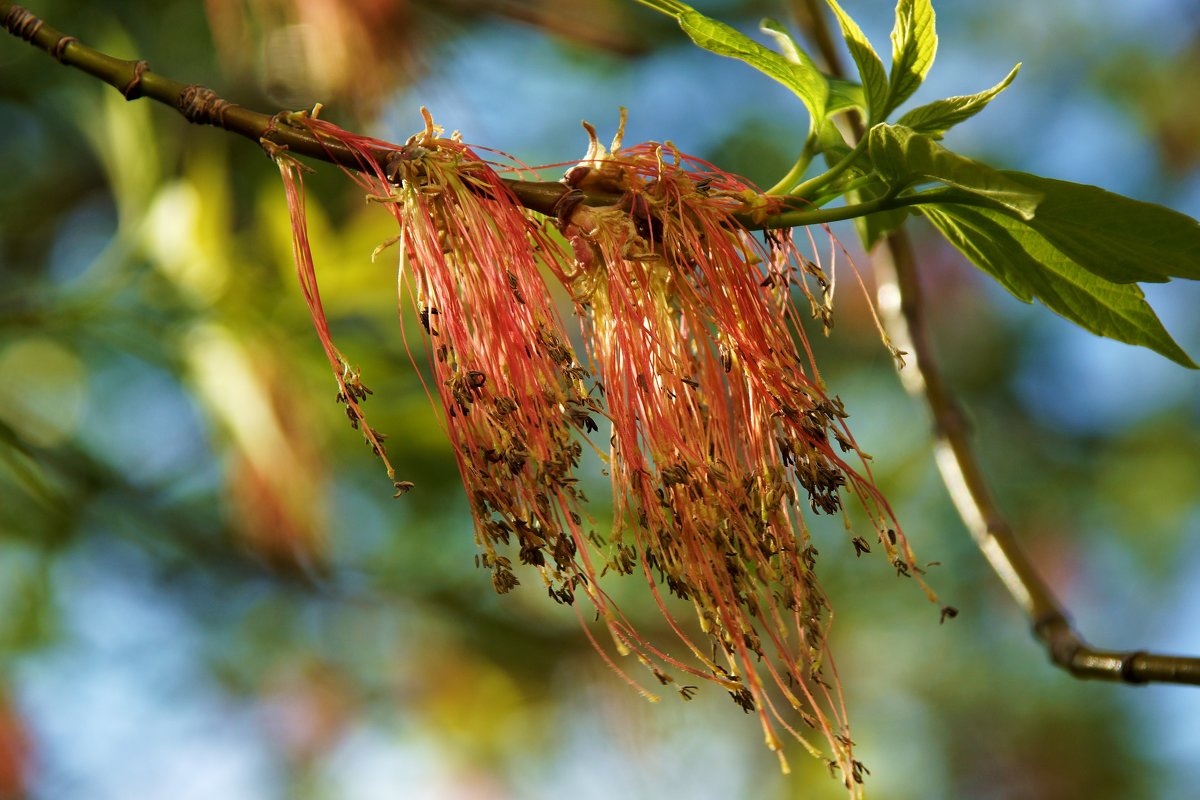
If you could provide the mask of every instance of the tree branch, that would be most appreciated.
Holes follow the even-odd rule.
[[[965,415],[943,377],[929,335],[913,250],[907,234],[901,231],[890,236],[872,255],[877,276],[879,309],[895,346],[912,354],[915,362],[899,371],[908,393],[924,399],[934,416],[935,458],[948,492],[974,541],[1006,588],[1031,621],[1034,635],[1045,645],[1053,662],[1077,677],[1134,683],[1169,682],[1200,685],[1200,659],[1133,652],[1105,651],[1089,647],[1073,628],[1066,614],[1027,556],[995,499],[972,444]]]
[[[1052,662],[1076,677],[1139,684],[1154,682],[1200,685],[1200,658],[1154,654],[1141,651],[1110,651],[1091,648],[1074,629],[1069,618],[1024,551],[994,497],[970,439],[967,421],[955,396],[944,379],[928,331],[914,252],[908,236],[902,229],[888,236],[870,255],[877,278],[878,306],[894,346],[912,355],[912,363],[899,370],[904,389],[927,404],[934,420],[935,458],[949,494],[973,539],[1012,597],[1030,619],[1034,636],[1046,647]],[[803,18],[812,27],[812,37],[834,75],[843,74],[825,13],[817,0],[804,0]],[[864,134],[861,117],[850,115],[850,137],[858,142]]]
[[[63,64],[78,69],[114,87],[130,100],[146,97],[178,110],[190,123],[216,126],[259,143],[266,141],[299,155],[356,170],[364,168],[358,155],[336,140],[318,138],[307,127],[288,124],[286,111],[272,116],[231,103],[204,86],[180,83],[151,71],[147,62],[118,59],[83,44],[77,39],[49,26],[26,9],[7,0],[0,0],[0,27],[44,51]],[[847,219],[916,202],[910,198],[830,209],[796,207],[793,198],[780,198],[788,204],[785,212],[756,219],[748,214],[734,216],[748,229],[795,227]],[[553,215],[562,197],[573,190],[562,183],[504,179],[505,183],[524,207],[542,214]],[[588,205],[610,205],[620,199],[607,194],[583,192],[583,202]],[[371,154],[382,167],[390,150],[380,150]]]
[[[51,27],[22,7],[6,0],[0,0],[0,25],[11,34],[46,52],[61,63],[78,69],[101,80],[120,91],[129,100],[146,97],[176,109],[191,123],[219,127],[257,142],[265,140],[287,149],[291,153],[357,170],[363,167],[357,155],[338,141],[317,139],[307,127],[288,125],[285,114],[268,115],[226,101],[209,89],[195,84],[189,85],[164,77],[150,70],[147,62],[118,59],[84,45],[75,38]],[[550,215],[558,201],[569,189],[561,183],[507,180],[509,187],[527,208]],[[372,153],[381,166],[388,152]],[[595,198],[598,204],[612,198]]]

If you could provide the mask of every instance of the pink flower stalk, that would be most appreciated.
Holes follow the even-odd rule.
[[[352,426],[361,431],[367,443],[384,464],[398,495],[411,485],[395,479],[395,471],[388,459],[382,443],[386,437],[368,425],[361,406],[372,392],[362,383],[360,374],[341,353],[333,342],[321,300],[306,226],[304,189],[301,173],[306,168],[283,150],[275,150],[273,154],[282,176],[289,210],[293,239],[293,254],[302,291],[316,330],[331,366],[338,386],[337,401],[346,406],[346,413]]]
[[[735,212],[772,212],[752,185],[665,145],[650,143],[620,150],[620,132],[609,155],[588,128],[593,141],[586,159],[566,174],[568,186],[620,196],[616,206],[582,206],[581,194],[561,205],[560,221],[575,250],[575,264],[560,275],[580,308],[595,370],[603,378],[613,431],[610,458],[616,518],[609,569],[644,572],[664,614],[709,678],[725,686],[746,712],[758,711],[769,747],[783,755],[774,728],[778,723],[805,742],[780,711],[779,696],[825,737],[849,787],[861,781],[862,765],[854,759],[836,672],[827,651],[829,605],[814,572],[816,555],[800,510],[806,504],[816,513],[841,513],[843,488],[858,498],[897,570],[914,570],[912,556],[847,427],[842,403],[825,391],[804,336],[801,315],[791,299],[792,287],[803,287],[819,317],[824,308],[803,285],[807,274],[828,286],[821,268],[800,256],[790,231],[774,231],[757,240],[734,217]],[[685,632],[659,594],[659,585],[692,605],[712,645],[712,656]],[[861,474],[845,461],[847,454],[863,465]],[[860,536],[855,548],[870,549]]]

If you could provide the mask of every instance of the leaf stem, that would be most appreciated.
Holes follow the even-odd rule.
[[[867,147],[867,138],[861,138],[847,155],[825,172],[795,186],[790,193],[794,197],[809,197],[814,196],[816,192],[827,185],[853,165],[858,158]]]
[[[768,217],[761,222],[747,227],[768,229],[772,228],[797,227],[851,219],[900,208],[922,204],[956,202],[960,200],[959,193],[939,189],[898,195],[890,193],[870,201],[831,208],[819,208],[815,203],[813,208],[792,210]],[[828,197],[833,200],[841,193]]]
[[[813,157],[816,139],[815,133],[810,133],[807,137],[801,152],[797,159],[789,170],[776,184],[765,192],[769,195],[779,195],[788,194],[792,188],[796,186],[810,165]]]
[[[677,18],[682,14],[690,10],[688,6],[673,0],[634,0],[638,3],[661,13]]]

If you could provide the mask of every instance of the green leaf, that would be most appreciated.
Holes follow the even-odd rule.
[[[895,192],[917,183],[935,181],[964,190],[999,206],[1024,219],[1031,219],[1040,207],[1041,193],[997,170],[944,148],[931,136],[915,133],[908,128],[880,123],[868,132],[869,153],[874,167]]]
[[[863,86],[853,81],[825,75],[828,88],[826,115],[831,116],[837,113],[853,109],[865,109],[867,105]],[[812,59],[799,45],[783,25],[774,19],[768,18],[761,22],[760,29],[775,40],[781,52],[788,61],[814,73],[824,74]]]
[[[879,118],[883,119],[915,92],[923,81],[933,63],[937,47],[934,12],[930,0],[901,0],[897,3],[895,23],[891,37],[893,44],[893,60],[889,82],[889,94],[886,108]]]
[[[1197,368],[1196,364],[1171,337],[1145,299],[1140,288],[1134,284],[1108,282],[1077,264],[1029,225],[999,211],[959,205],[932,204],[918,208],[942,234],[972,262],[991,275],[1024,303],[1036,298],[1052,310],[1094,334],[1151,349],[1186,367]]]
[[[816,73],[821,72],[816,64],[800,46],[785,27],[779,22],[771,18],[764,18],[760,24],[760,30],[769,35],[776,41],[780,51],[788,61]]]
[[[1018,73],[1021,66],[1019,62],[1002,81],[989,89],[972,95],[951,97],[936,101],[909,111],[898,120],[896,124],[910,128],[915,132],[929,135],[939,139],[947,130],[973,116],[980,111],[1012,82]]]
[[[818,131],[818,138],[819,150],[823,155],[828,166],[838,163],[850,153],[851,147],[847,144],[839,127],[831,120],[827,120]]]
[[[1163,282],[1175,277],[1200,280],[1200,223],[1188,216],[1161,206],[1132,199],[1093,186],[1051,179],[1025,173],[1004,171],[1005,178],[1043,196],[1030,223],[1037,232],[1082,267],[1103,278],[1117,283],[1140,282]]]
[[[720,55],[740,60],[781,83],[795,93],[806,106],[813,120],[814,129],[819,128],[824,119],[829,95],[829,86],[826,77],[808,61],[808,65],[795,63],[725,24],[707,17],[682,4],[672,1],[670,12],[657,5],[651,6],[675,17],[683,30],[698,46]]]
[[[853,218],[854,226],[868,251],[883,237],[900,227],[911,212],[906,208],[902,208]],[[852,151],[833,121],[827,121],[820,132],[819,143],[826,162],[830,166],[843,160]],[[881,183],[873,183],[846,193],[846,203],[856,204],[881,198],[888,189]],[[839,180],[854,180],[864,176],[864,171],[855,165],[849,167]],[[836,182],[828,191],[838,191]]]
[[[827,114],[831,116],[837,113],[852,109],[865,109],[867,103],[863,86],[855,82],[836,78],[829,78],[829,96],[827,106]]]
[[[826,0],[837,18],[849,50],[859,72],[866,101],[868,124],[882,120],[886,117],[889,89],[887,76],[882,61],[865,35],[851,17],[844,12],[836,0]]]

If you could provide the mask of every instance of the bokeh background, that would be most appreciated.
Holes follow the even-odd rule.
[[[837,798],[843,791],[797,749],[791,779],[782,777],[755,724],[711,687],[691,702],[644,703],[599,662],[571,613],[527,586],[499,599],[474,563],[469,515],[448,448],[401,343],[392,265],[369,260],[390,225],[327,164],[309,178],[309,227],[334,336],[376,393],[367,409],[415,490],[400,501],[333,401],[334,386],[294,281],[286,209],[276,170],[255,146],[120,94],[10,38],[0,49],[0,798],[155,798]],[[583,154],[582,118],[611,136],[619,104],[629,107],[628,141],[663,139],[768,186],[789,166],[806,119],[792,97],[743,65],[695,50],[672,24],[624,0],[361,0],[210,0],[206,3],[42,0],[32,10],[88,43],[263,110],[326,104],[326,118],[394,141],[419,129],[420,104],[469,141],[512,153],[530,163],[564,163]],[[914,585],[896,578],[877,554],[857,560],[844,533],[818,530],[826,585],[837,611],[835,651],[874,798],[1190,797],[1200,783],[1200,694],[1195,689],[1082,684],[1051,667],[954,515],[932,465],[926,412],[905,396],[848,279],[833,336],[817,342],[824,370],[922,558],[938,562],[929,579],[961,616],[945,626]],[[1018,532],[1088,638],[1099,646],[1200,652],[1200,382],[1156,354],[1088,336],[1041,308],[1020,304],[915,225],[940,353],[972,416],[982,456]],[[1101,186],[1200,216],[1200,14],[1191,0],[940,2],[938,63],[915,102],[982,90],[1023,60],[1017,83],[947,143],[992,163]],[[1193,357],[1200,356],[1200,292],[1194,284],[1148,287],[1163,321]],[[763,15],[789,18],[782,0],[729,0],[696,5],[750,32]],[[892,3],[843,2],[886,56]],[[653,630],[656,615],[629,591],[628,610]],[[870,280],[850,227],[837,230]]]

